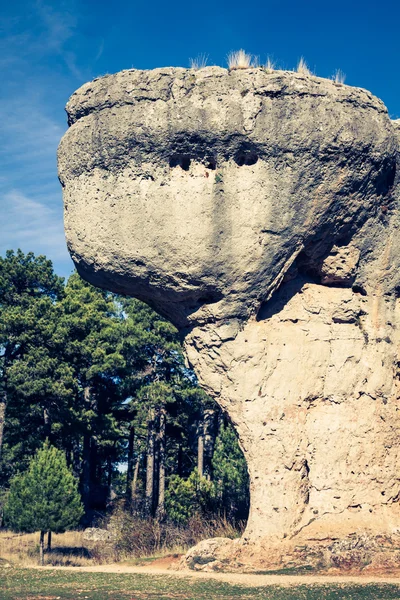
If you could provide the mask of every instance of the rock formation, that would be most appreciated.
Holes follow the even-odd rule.
[[[315,540],[345,538],[355,532],[391,535],[400,525],[399,324],[399,267],[397,166],[400,126],[389,119],[385,106],[367,91],[315,77],[288,72],[267,72],[261,68],[233,71],[212,67],[197,71],[186,69],[131,70],[98,79],[81,87],[66,104],[70,127],[59,146],[59,175],[64,190],[66,235],[70,252],[80,274],[95,285],[141,298],[176,324],[182,332],[188,359],[203,386],[231,416],[247,460],[251,484],[251,512],[241,545],[286,549]]]

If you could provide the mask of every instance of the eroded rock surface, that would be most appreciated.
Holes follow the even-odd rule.
[[[399,337],[398,146],[399,122],[390,122],[385,106],[367,91],[289,72],[266,73],[262,68],[233,72],[215,67],[198,70],[160,69],[152,71],[126,71],[88,83],[74,94],[67,105],[70,128],[59,145],[59,171],[64,190],[66,239],[79,273],[94,284],[143,299],[172,320],[183,332],[188,359],[206,390],[223,406],[236,426],[251,478],[251,513],[241,548],[257,544],[268,553],[272,547],[288,552],[297,544],[344,538],[362,530],[367,535],[390,534],[400,526],[399,419]]]
[[[135,295],[149,302],[181,327],[197,322],[236,316],[247,319],[272,294],[297,256],[305,250],[313,261],[321,260],[335,242],[351,234],[385,205],[395,172],[395,143],[393,129],[383,104],[366,91],[292,73],[277,72],[270,75],[261,69],[231,72],[215,67],[196,71],[184,69],[159,69],[152,71],[126,71],[86,84],[72,96],[67,106],[71,127],[59,145],[59,173],[64,189],[66,233],[69,247],[80,273],[95,284]]]

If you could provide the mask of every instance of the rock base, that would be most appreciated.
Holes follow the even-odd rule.
[[[181,561],[180,568],[206,572],[226,572],[292,574],[333,573],[342,574],[393,574],[400,575],[400,535],[372,537],[365,533],[351,535],[345,539],[336,540],[332,539],[310,545],[294,546],[287,545],[275,547],[253,544],[244,544],[239,540],[225,540],[221,545],[215,544],[215,539],[205,540],[190,550]]]

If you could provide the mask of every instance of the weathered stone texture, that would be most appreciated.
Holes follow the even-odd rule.
[[[361,530],[371,534],[390,533],[399,528],[399,324],[398,161],[400,124],[389,120],[385,106],[367,91],[289,72],[266,73],[262,68],[231,72],[215,67],[200,70],[162,69],[151,71],[126,71],[88,83],[74,94],[67,105],[70,128],[59,145],[59,172],[64,191],[66,239],[79,272],[93,284],[142,298],[177,324],[184,334],[187,356],[205,389],[225,408],[235,425],[247,461],[251,482],[251,513],[243,542],[288,547],[303,540],[344,537]]]
[[[261,69],[231,72],[214,66],[196,72],[184,69],[159,69],[152,71],[127,71],[86,84],[72,96],[67,106],[71,127],[59,145],[59,173],[64,188],[66,237],[78,270],[94,284],[141,296],[180,326],[216,318],[249,316],[274,292],[297,255],[305,249],[314,261],[321,259],[337,240],[342,240],[378,211],[393,181],[395,162],[395,138],[384,105],[366,91],[292,73],[278,72],[269,74]]]
[[[397,467],[400,456],[400,432],[397,358],[399,339],[397,328],[400,315],[398,301],[392,298],[362,296],[349,289],[323,287],[299,278],[287,285],[266,307],[265,317],[249,321],[239,330],[235,323],[222,325],[212,324],[194,329],[186,339],[187,356],[200,377],[201,384],[213,395],[229,414],[238,431],[243,450],[247,458],[251,483],[251,511],[245,538],[287,537],[295,535],[314,521],[324,519],[324,535],[336,536],[339,529],[343,535],[353,533],[355,527],[348,515],[360,513],[368,526],[377,533],[380,528],[392,530],[399,522],[398,498],[400,490],[400,476]],[[388,505],[392,507],[384,518],[381,508]],[[339,519],[330,520],[330,515],[340,515]]]

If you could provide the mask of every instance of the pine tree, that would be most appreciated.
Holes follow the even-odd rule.
[[[65,295],[59,306],[60,316],[59,334],[66,340],[63,351],[64,360],[72,367],[77,390],[74,406],[70,409],[76,416],[75,439],[73,443],[73,452],[78,458],[78,468],[81,474],[81,487],[83,501],[88,515],[93,507],[103,508],[110,488],[113,462],[117,460],[123,434],[119,420],[121,416],[121,406],[124,399],[121,387],[121,378],[125,375],[126,363],[121,349],[129,342],[124,339],[124,323],[118,312],[118,306],[113,295],[92,286],[81,279],[75,272],[69,279],[65,288]]]
[[[21,376],[21,372],[26,368],[35,353],[34,363],[41,362],[41,367],[35,377],[35,385],[40,388],[44,378],[51,387],[54,378],[48,379],[48,373],[51,368],[47,363],[49,356],[48,350],[51,345],[54,334],[54,320],[55,302],[63,295],[63,279],[54,274],[51,262],[43,256],[35,257],[32,252],[25,255],[20,249],[15,253],[10,249],[4,258],[0,257],[0,455],[2,450],[4,427],[7,408],[12,395],[22,393],[32,386],[32,382]]]
[[[246,462],[243,454],[239,446],[237,436],[231,425],[227,424],[221,428],[216,440],[214,454],[212,460],[215,494],[218,499],[219,510],[225,513],[229,519],[237,519],[242,520],[247,519],[249,507],[249,479]]]
[[[66,460],[63,452],[46,442],[31,461],[27,471],[14,477],[11,481],[9,494],[5,508],[5,522],[13,531],[31,533],[40,530],[40,564],[44,565],[44,536],[46,532],[61,533],[76,526],[83,514],[83,509],[76,480],[67,466]]]

